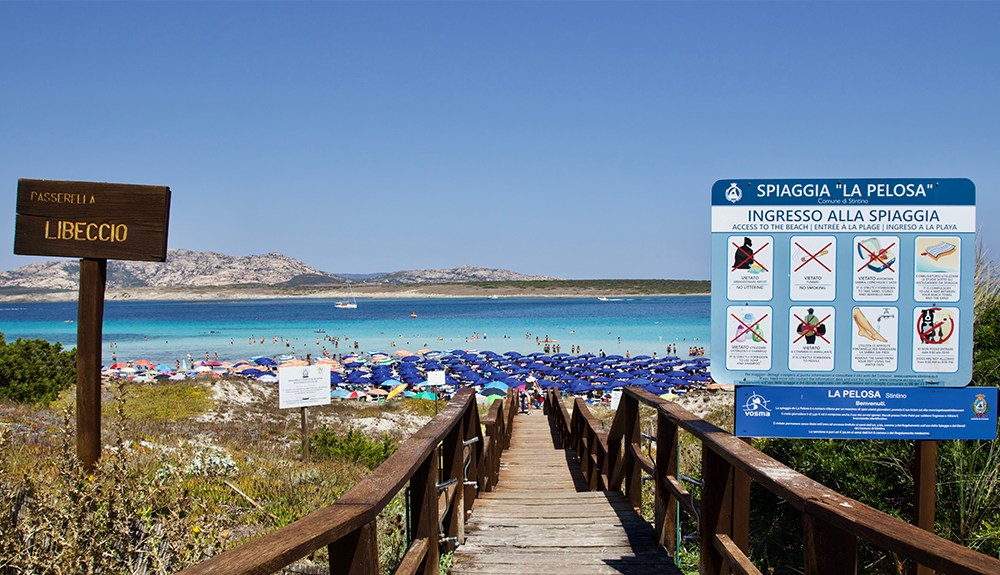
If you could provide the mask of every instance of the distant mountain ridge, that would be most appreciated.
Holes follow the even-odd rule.
[[[369,284],[387,284],[391,285],[406,284],[437,283],[479,282],[502,281],[539,281],[558,280],[563,278],[538,275],[527,275],[503,269],[494,269],[464,265],[456,268],[444,269],[400,271],[389,273],[369,278],[362,283]]]
[[[300,261],[275,252],[267,254],[236,257],[214,252],[201,252],[184,249],[169,249],[166,262],[109,261],[107,288],[251,285],[280,286],[307,286],[344,285],[349,281],[345,277],[317,270]],[[521,274],[507,270],[463,266],[450,269],[401,271],[375,276],[358,283],[383,285],[483,281],[549,280],[557,278]],[[0,287],[45,290],[78,290],[79,265],[76,259],[33,263],[0,274]]]

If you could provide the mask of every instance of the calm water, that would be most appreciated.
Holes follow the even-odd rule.
[[[195,360],[218,356],[220,361],[234,361],[259,355],[272,356],[287,353],[321,355],[323,346],[332,353],[346,353],[357,340],[359,351],[414,350],[425,347],[438,350],[461,349],[531,352],[543,350],[534,338],[557,340],[563,352],[570,353],[570,346],[578,345],[586,352],[665,356],[667,344],[676,344],[679,355],[686,358],[689,346],[701,346],[710,357],[710,296],[682,296],[637,298],[601,302],[595,298],[571,299],[530,298],[392,299],[359,300],[357,310],[334,309],[334,300],[301,299],[195,302],[106,302],[104,321],[104,363],[111,363],[113,350],[119,361],[144,359],[172,364],[191,354]],[[0,304],[0,331],[9,342],[17,338],[41,338],[70,348],[76,346],[77,304],[73,302]],[[338,347],[324,339],[326,335],[341,339]]]

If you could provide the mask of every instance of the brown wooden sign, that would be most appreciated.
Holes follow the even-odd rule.
[[[20,255],[52,256],[164,262],[166,258],[170,195],[169,187],[83,182],[18,179],[14,253]]]

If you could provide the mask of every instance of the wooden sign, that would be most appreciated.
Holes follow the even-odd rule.
[[[166,260],[170,194],[169,187],[83,182],[18,179],[14,253],[20,255],[50,256],[162,262]]]

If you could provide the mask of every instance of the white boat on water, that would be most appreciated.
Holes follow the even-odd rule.
[[[348,300],[344,300],[336,302],[333,306],[337,309],[356,309],[357,305],[356,300],[351,289],[350,283],[348,281]]]
[[[603,296],[596,298],[600,301],[611,301],[606,297]]]

